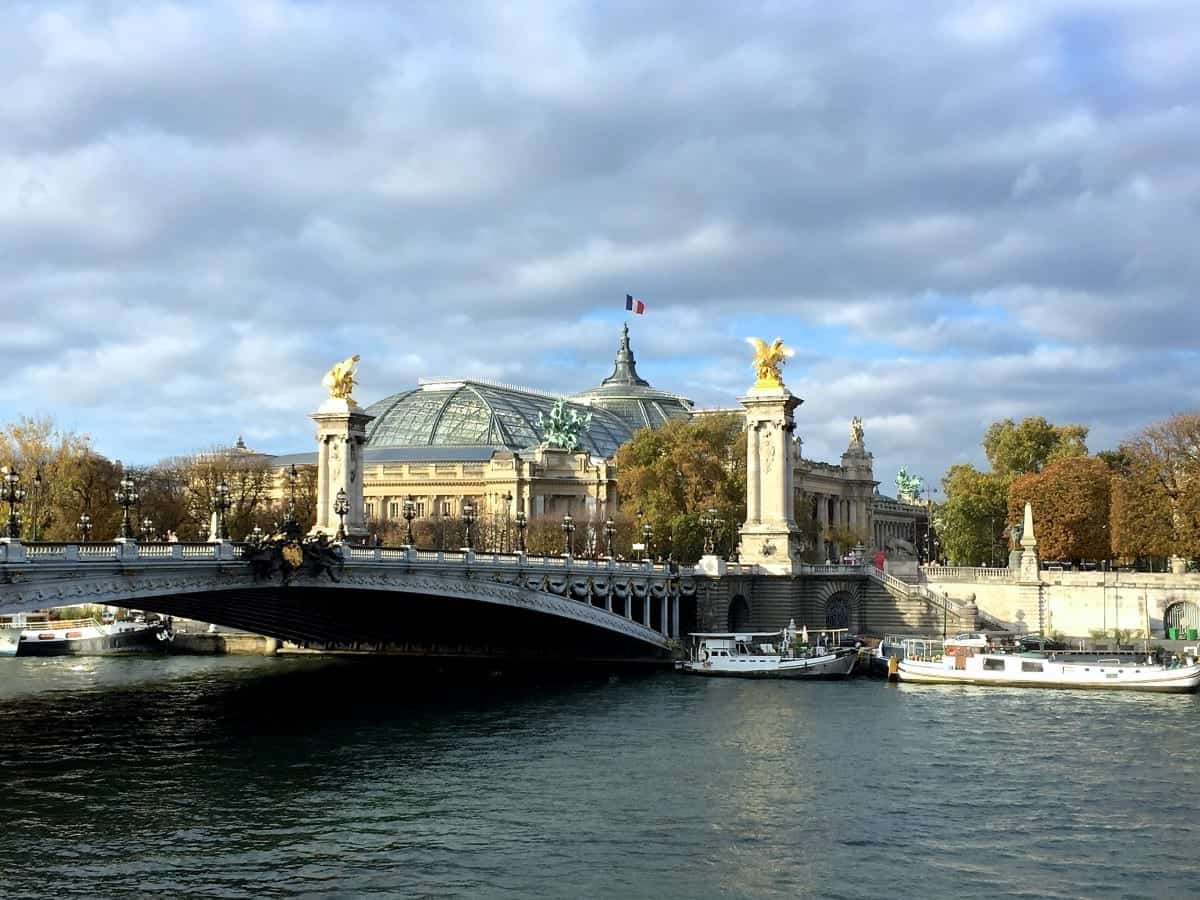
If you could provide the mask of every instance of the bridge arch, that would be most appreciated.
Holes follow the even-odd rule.
[[[815,600],[815,627],[838,628],[846,628],[853,632],[865,631],[866,623],[865,607],[861,591],[857,584],[831,582],[819,586]]]
[[[727,614],[727,630],[731,632],[748,631],[750,627],[751,615],[749,603],[743,595],[739,594],[731,598]]]

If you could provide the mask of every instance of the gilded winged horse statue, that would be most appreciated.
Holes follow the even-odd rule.
[[[754,387],[783,387],[780,369],[786,362],[787,357],[793,356],[793,350],[785,347],[781,338],[777,338],[769,345],[760,339],[751,337],[746,339],[755,349],[755,356],[752,364],[756,372],[757,379]]]
[[[352,391],[355,384],[355,366],[359,360],[360,356],[356,354],[336,364],[324,376],[322,383],[328,390],[330,398],[347,400],[351,406],[356,405],[351,396]]]

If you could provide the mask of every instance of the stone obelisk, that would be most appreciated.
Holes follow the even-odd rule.
[[[366,533],[363,491],[363,467],[366,426],[374,417],[364,412],[351,396],[354,380],[354,366],[360,358],[356,355],[332,367],[322,382],[331,393],[311,417],[317,424],[318,462],[316,521],[310,533],[323,534],[332,539],[337,535],[341,523],[336,503],[340,491],[344,492],[347,508],[344,527],[347,538],[363,537]]]
[[[784,386],[779,371],[789,353],[778,338],[769,346],[758,339],[749,339],[756,348],[755,368],[758,378],[748,393],[738,399],[745,409],[745,426],[747,438],[747,518],[740,531],[739,562],[752,565],[765,574],[790,574],[798,570],[801,536],[793,515],[794,473],[793,411],[803,402]]]

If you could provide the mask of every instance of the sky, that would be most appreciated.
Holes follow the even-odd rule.
[[[411,387],[422,377],[474,377],[565,393],[589,388],[610,372],[629,292],[648,304],[629,324],[642,376],[705,407],[732,407],[753,381],[747,337],[783,338],[795,351],[784,380],[803,401],[796,418],[806,457],[836,462],[858,414],[885,494],[901,465],[935,483],[951,463],[984,463],[979,441],[991,421],[1035,415],[1089,426],[1092,451],[1113,447],[1147,424],[1200,406],[1197,372],[1200,270],[1200,3],[1057,0],[956,3],[868,0],[761,2],[277,2],[97,2],[0,2],[0,352],[5,372],[0,423],[35,415],[91,436],[98,452],[136,464],[244,440],[273,454],[311,450],[321,377],[333,362],[360,353],[358,398],[363,404]]]

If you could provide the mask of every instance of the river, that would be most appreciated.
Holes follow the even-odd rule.
[[[744,682],[660,674],[595,677],[549,673],[538,679],[480,678],[444,682],[382,659],[170,657],[0,660],[0,897],[15,898],[420,896],[425,897],[1135,897],[1200,895],[1196,822],[1200,704],[1197,697],[891,685],[863,679],[838,683]]]

